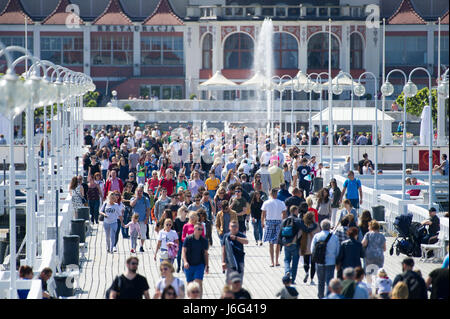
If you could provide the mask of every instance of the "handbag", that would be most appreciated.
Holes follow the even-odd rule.
[[[105,216],[101,214],[99,214],[99,221],[104,221],[104,218]],[[106,203],[107,202],[103,203],[102,208],[101,207],[100,211],[103,211],[106,205]]]

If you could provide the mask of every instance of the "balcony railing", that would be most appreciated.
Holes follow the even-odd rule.
[[[365,10],[365,6],[313,6],[309,5],[289,6],[231,6],[189,6],[187,9],[187,17],[197,17],[201,19],[216,19],[219,17],[225,19],[245,19],[257,17],[268,17],[275,18],[296,19],[301,18],[305,19],[348,18],[354,18],[358,19],[366,17]]]

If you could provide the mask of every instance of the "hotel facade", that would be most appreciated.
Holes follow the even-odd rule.
[[[111,91],[117,90],[119,99],[152,96],[162,100],[188,98],[193,94],[205,98],[198,90],[198,84],[208,79],[217,71],[236,83],[241,83],[252,76],[253,54],[257,35],[265,17],[272,18],[274,27],[274,73],[280,76],[286,74],[294,77],[299,70],[305,73],[328,71],[328,22],[331,18],[332,48],[332,76],[342,70],[357,78],[365,71],[373,72],[381,81],[382,71],[383,17],[386,22],[386,73],[395,68],[407,71],[420,65],[430,71],[435,81],[438,74],[438,18],[441,22],[441,71],[448,67],[449,44],[448,31],[449,16],[447,0],[332,0],[328,1],[296,0],[273,1],[269,0],[41,0],[0,0],[0,41],[5,45],[25,45],[25,20],[27,25],[27,47],[35,56],[90,75],[102,95],[111,96]],[[221,99],[251,99],[255,93],[251,91],[224,91]],[[424,74],[417,74],[416,84],[424,86],[429,82]],[[393,79],[398,94],[401,90],[400,79]],[[0,60],[0,73],[6,65]],[[295,99],[303,97],[296,93]]]

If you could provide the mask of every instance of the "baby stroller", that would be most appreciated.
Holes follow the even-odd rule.
[[[393,255],[395,245],[395,251],[397,256],[401,253],[406,255],[410,257],[421,257],[421,243],[423,238],[427,233],[426,228],[421,223],[412,221],[412,214],[403,214],[396,217],[394,223],[394,227],[399,234],[392,245],[390,249],[390,255]]]

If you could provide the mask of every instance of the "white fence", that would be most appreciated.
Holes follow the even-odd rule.
[[[396,216],[407,212],[413,214],[413,221],[420,222],[428,218],[429,218],[428,209],[423,207],[428,202],[420,198],[416,199],[411,199],[401,200],[401,191],[391,190],[384,190],[379,186],[380,189],[377,190],[362,184],[363,202],[360,209],[366,209],[372,212],[372,207],[380,205],[384,206],[385,212],[385,219],[387,228],[390,233],[396,232],[393,225]],[[440,218],[441,232],[444,232],[444,237],[448,239],[449,237],[449,219],[439,215]],[[336,180],[338,186],[341,190],[346,179],[347,178],[339,174],[335,174],[334,177]],[[328,185],[329,183],[331,172],[326,169],[324,176],[324,186]]]
[[[126,104],[130,105],[132,110],[159,111],[167,110],[170,111],[210,111],[214,110],[219,111],[263,111],[267,110],[267,101],[261,100],[153,100],[127,99],[127,100],[117,100],[117,106],[123,108]],[[282,99],[282,111],[290,111],[293,105],[294,111],[309,111],[310,100],[294,100],[292,103],[290,99]],[[358,100],[354,100],[354,107],[374,107],[374,101]],[[350,106],[350,100],[333,100],[333,107]],[[320,100],[313,100],[311,103],[311,109],[314,111],[320,111]],[[279,100],[274,101],[275,106],[275,110],[279,110]],[[322,101],[324,109],[328,101]]]

